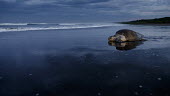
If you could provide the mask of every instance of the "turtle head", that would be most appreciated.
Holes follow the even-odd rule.
[[[113,35],[115,36],[111,36],[108,38],[109,42],[123,42],[127,41],[125,36],[123,35]]]
[[[115,42],[116,38],[116,36],[111,36],[108,38],[109,42]]]

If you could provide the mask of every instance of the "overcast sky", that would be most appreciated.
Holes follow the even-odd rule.
[[[145,18],[152,18],[165,17],[170,16],[170,0],[0,0],[0,22],[108,22],[125,21],[138,19]]]

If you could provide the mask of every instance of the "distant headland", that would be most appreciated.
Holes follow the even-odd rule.
[[[152,24],[159,25],[170,25],[170,17],[164,17],[162,18],[148,19],[144,19],[132,21],[123,22],[119,22],[119,23],[126,24],[136,24],[134,25],[139,24],[143,24],[154,25]]]

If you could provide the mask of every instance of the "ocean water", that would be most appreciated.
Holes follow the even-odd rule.
[[[40,30],[50,30],[65,29],[75,29],[90,28],[102,27],[115,26],[121,26],[121,24],[107,23],[0,23],[0,32],[18,31],[25,31]]]
[[[0,96],[137,96],[170,96],[170,83],[170,49],[170,26],[132,25],[109,23],[0,23],[0,92]],[[119,29],[131,29],[144,35],[147,41],[143,42],[123,43],[120,44],[108,43],[108,37],[115,34]]]

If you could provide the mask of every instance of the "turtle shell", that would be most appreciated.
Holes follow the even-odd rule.
[[[144,35],[143,35],[132,30],[127,29],[124,29],[117,31],[115,35],[122,35],[126,37],[127,41],[139,41],[143,40]]]

